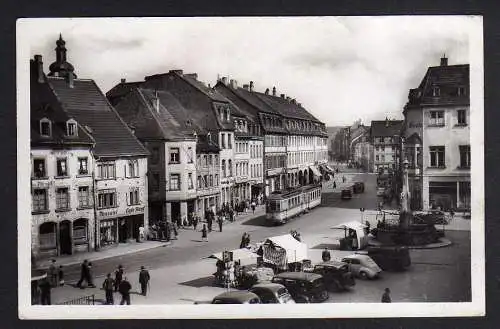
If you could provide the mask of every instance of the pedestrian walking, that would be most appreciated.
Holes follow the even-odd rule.
[[[58,277],[56,265],[55,266],[56,260],[54,259],[52,259],[48,271],[48,275],[50,283],[52,287],[57,287],[58,285]]]
[[[115,292],[118,291],[119,286],[123,279],[124,270],[122,265],[119,265],[116,271],[115,272],[115,281],[114,279],[115,287]]]
[[[79,288],[84,289],[82,286],[83,281],[87,281],[86,282],[89,287],[95,287],[92,282],[91,276],[90,273],[89,263],[88,260],[84,260],[82,264],[81,265],[81,271],[80,280],[78,281],[76,286]]]
[[[207,229],[206,224],[203,224],[202,231],[202,241],[208,242],[207,235]]]
[[[251,207],[253,214],[255,213],[256,205],[255,201],[252,201],[251,206]]]
[[[59,284],[60,286],[64,286],[65,282],[64,279],[64,275],[63,266],[61,266],[63,265],[59,266],[58,274]]]
[[[246,234],[248,233],[244,232],[241,239],[240,245],[240,249],[245,248],[246,248]]]
[[[94,287],[96,286],[93,283],[93,266],[92,262],[89,262],[88,265],[88,277],[89,287],[95,288]]]
[[[336,181],[333,181],[333,189],[336,189]]]
[[[105,280],[104,281],[102,287],[105,291],[106,303],[106,305],[113,305],[114,303],[114,299],[113,292],[115,285],[115,280],[111,277],[111,273],[108,273]]]
[[[131,285],[127,279],[127,277],[124,277],[119,286],[119,291],[122,297],[120,304],[120,305],[124,305],[126,303],[127,305],[131,305],[130,296]]]
[[[218,217],[218,224],[220,232],[222,232],[223,222],[223,215],[222,215]]]
[[[323,262],[326,262],[331,260],[331,255],[328,249],[326,248],[325,248],[322,253],[322,258]]]
[[[345,176],[342,176],[342,180],[344,184],[346,180]]]
[[[150,275],[148,271],[149,270],[146,270],[144,266],[141,266],[141,269],[139,275],[139,282],[141,286],[141,294],[144,296],[146,296],[149,283],[150,279]]]
[[[41,304],[44,305],[51,305],[51,288],[52,288],[50,280],[46,277],[40,281],[39,285],[41,293]]]
[[[391,303],[392,301],[390,295],[390,290],[389,288],[385,288],[384,292],[382,296],[381,301],[383,303]]]
[[[193,225],[193,229],[196,231],[198,223],[198,216],[194,216],[192,223]]]

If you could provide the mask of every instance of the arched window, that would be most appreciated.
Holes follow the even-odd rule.
[[[75,244],[87,243],[88,241],[88,220],[84,218],[80,218],[76,220],[75,220],[73,224],[73,237]]]
[[[43,137],[51,137],[51,121],[47,118],[42,118],[40,121],[40,135]]]
[[[40,249],[49,249],[56,248],[56,223],[52,222],[47,222],[42,224],[41,224],[39,228],[39,243]]]

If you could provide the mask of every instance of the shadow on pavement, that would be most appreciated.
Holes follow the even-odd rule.
[[[311,248],[312,249],[325,249],[325,248],[329,250],[340,250],[340,245],[338,244],[333,244],[321,243],[323,244],[319,244]]]
[[[179,283],[179,284],[192,287],[198,288],[210,286],[214,286],[214,276],[207,276],[205,277],[199,278],[192,280],[184,282]]]
[[[272,227],[273,225],[273,224],[266,220],[266,216],[264,215],[260,215],[262,216],[255,217],[241,223],[243,225],[257,226]]]

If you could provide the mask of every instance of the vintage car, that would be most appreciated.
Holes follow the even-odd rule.
[[[286,287],[289,292],[296,303],[317,303],[322,302],[328,299],[329,295],[325,285],[323,277],[319,274],[303,272],[283,272],[273,277],[272,282],[281,284]]]
[[[359,193],[363,193],[365,188],[364,183],[362,182],[355,182],[353,186],[353,189],[354,193],[358,194]]]
[[[362,279],[373,279],[379,277],[382,270],[373,259],[371,259],[368,255],[360,254],[354,254],[352,255],[346,256],[342,258],[342,262],[346,263],[351,273],[358,277]]]
[[[345,188],[341,190],[341,199],[347,200],[345,199],[351,199],[352,197],[353,192],[352,187],[348,187],[350,188]]]
[[[295,302],[290,294],[287,289],[283,285],[275,283],[261,283],[253,286],[248,290],[260,297],[261,303],[266,304],[294,304]]]
[[[402,271],[407,269],[411,264],[411,260],[408,247],[403,246],[386,246],[382,247],[370,247],[365,251],[369,257],[373,259],[379,266],[382,270],[387,271]]]
[[[347,290],[355,285],[355,280],[352,273],[348,270],[348,265],[342,262],[336,261],[327,261],[314,265],[314,267],[303,270],[305,271],[314,273],[322,275],[326,285],[328,288],[332,288],[337,291],[342,291]]]
[[[252,292],[246,291],[228,291],[230,292],[225,292],[213,298],[212,304],[260,304],[261,302],[258,296]]]

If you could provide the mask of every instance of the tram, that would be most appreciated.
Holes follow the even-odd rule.
[[[284,224],[290,219],[301,214],[305,213],[321,204],[321,184],[314,184],[296,188],[287,191],[273,192],[268,198],[266,209],[266,217],[268,221],[277,224]]]

